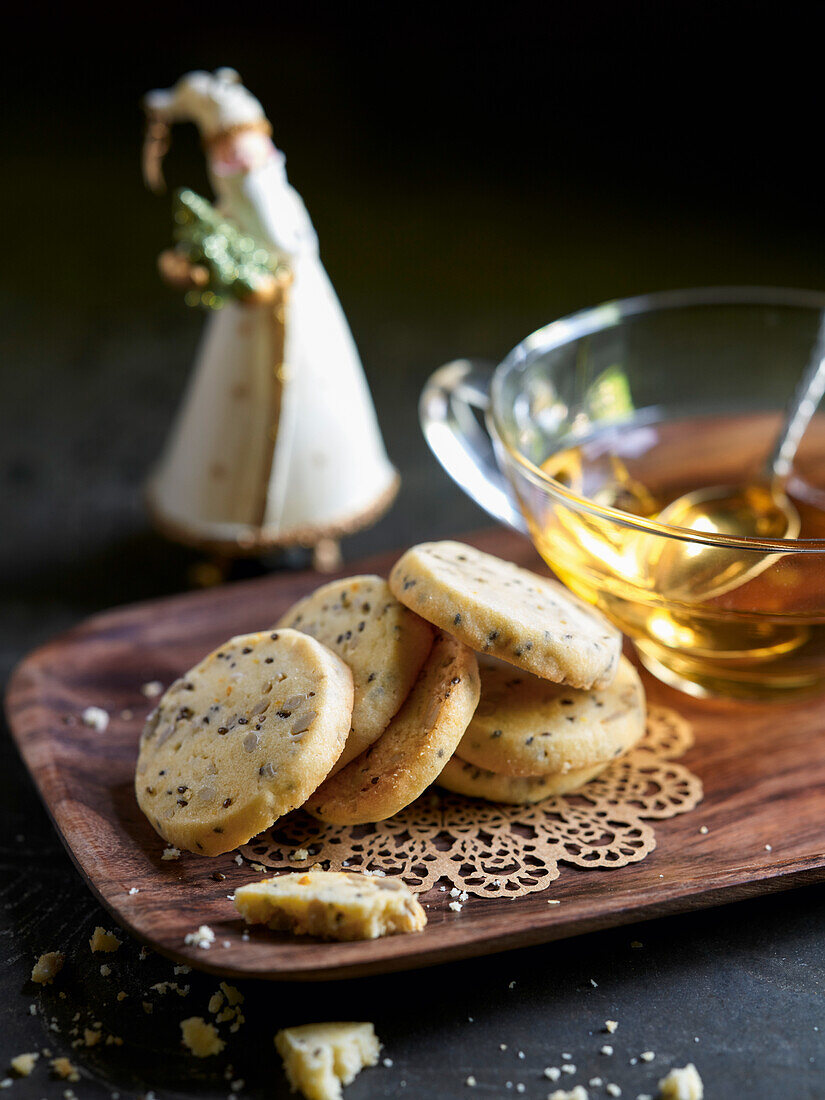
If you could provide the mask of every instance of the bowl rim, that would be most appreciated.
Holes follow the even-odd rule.
[[[825,292],[783,287],[757,286],[711,286],[662,291],[613,300],[578,311],[549,323],[530,334],[511,350],[494,371],[490,390],[491,398],[488,421],[497,442],[530,482],[569,506],[638,532],[703,545],[751,551],[779,551],[783,553],[825,553],[825,539],[762,539],[750,536],[712,535],[690,529],[664,524],[597,503],[572,491],[538,467],[507,439],[502,424],[500,409],[505,379],[513,372],[527,365],[537,354],[551,351],[580,338],[617,326],[626,319],[644,314],[693,306],[714,305],[758,305],[810,309],[825,313]]]

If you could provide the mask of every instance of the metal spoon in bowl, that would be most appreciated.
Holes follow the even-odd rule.
[[[809,363],[796,389],[760,479],[744,485],[707,487],[687,493],[668,504],[656,518],[658,523],[708,534],[722,534],[740,538],[793,539],[798,536],[801,524],[798,512],[784,491],[798,446],[825,392],[825,320],[823,316]],[[672,539],[659,539],[657,552],[646,562],[646,569],[657,591],[671,598],[695,602],[719,596],[753,579],[781,555],[774,553],[759,554],[732,548],[697,545]]]

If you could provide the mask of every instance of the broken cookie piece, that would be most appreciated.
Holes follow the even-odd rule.
[[[381,1047],[371,1023],[339,1023],[306,1024],[278,1031],[274,1039],[275,1045],[283,1060],[285,1071],[293,1091],[300,1091],[307,1100],[341,1100],[343,1086],[350,1085],[362,1068],[377,1065]]]
[[[216,1027],[212,1023],[208,1023],[201,1017],[194,1016],[180,1021],[182,1037],[181,1041],[195,1057],[203,1058],[218,1054],[225,1048],[225,1041],[221,1039]]]
[[[661,1100],[703,1100],[704,1094],[703,1082],[694,1064],[689,1062],[685,1067],[672,1069],[667,1076],[659,1081],[659,1087]]]
[[[421,931],[427,923],[426,914],[417,899],[401,880],[375,877],[349,872],[328,872],[286,873],[288,874],[239,887],[235,892],[234,905],[248,923],[265,924],[275,930],[345,941],[373,939],[390,934]]]

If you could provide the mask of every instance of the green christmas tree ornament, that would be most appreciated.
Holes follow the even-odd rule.
[[[184,289],[187,304],[212,309],[219,309],[230,299],[251,303],[273,301],[290,277],[289,267],[284,256],[241,231],[224,217],[214,205],[191,189],[183,188],[176,192],[174,200],[174,236],[177,247],[162,254],[160,261],[161,271],[168,282]]]

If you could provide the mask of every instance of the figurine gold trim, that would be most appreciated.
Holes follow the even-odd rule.
[[[388,460],[358,354],[341,307],[319,258],[317,238],[302,201],[287,181],[284,158],[271,141],[271,128],[260,105],[232,70],[187,74],[171,89],[149,93],[144,102],[148,120],[143,172],[150,186],[162,185],[162,164],[173,122],[194,120],[201,132],[217,206],[189,191],[178,192],[175,218],[177,245],[161,254],[158,263],[163,279],[209,310],[206,331],[172,431],[146,492],[149,511],[160,530],[178,541],[235,557],[279,546],[324,544],[318,559],[330,564],[338,554],[329,542],[375,521],[390,505],[398,489],[398,475]]]

